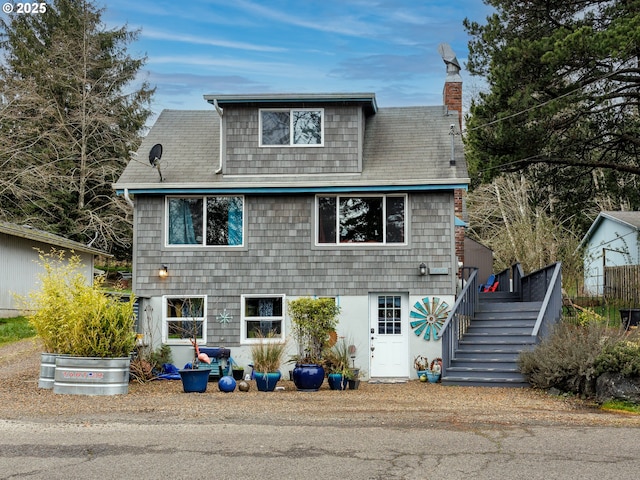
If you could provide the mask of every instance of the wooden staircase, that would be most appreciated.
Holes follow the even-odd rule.
[[[517,294],[509,292],[488,292],[480,294],[479,304],[466,332],[460,340],[458,347],[453,353],[450,364],[441,380],[443,385],[514,387],[528,387],[528,384],[518,370],[517,359],[521,351],[532,349],[537,341],[531,334],[542,305],[541,301],[521,302]]]

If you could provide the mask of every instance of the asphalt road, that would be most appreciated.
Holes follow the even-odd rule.
[[[0,478],[57,479],[291,479],[588,479],[636,479],[640,477],[640,428],[547,426],[521,427],[490,425],[479,426],[438,424],[432,427],[420,428],[350,425],[347,420],[344,426],[313,426],[217,423],[187,424],[158,422],[154,424],[120,423],[77,424],[0,420]]]

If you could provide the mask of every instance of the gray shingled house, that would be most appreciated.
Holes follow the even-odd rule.
[[[197,322],[201,345],[228,347],[236,363],[250,363],[250,346],[256,341],[255,332],[273,330],[284,339],[291,333],[285,301],[302,296],[333,296],[342,308],[338,331],[357,347],[355,362],[370,377],[414,377],[413,360],[416,355],[439,356],[442,346],[434,333],[455,299],[459,262],[455,238],[454,192],[466,189],[469,181],[460,133],[461,83],[457,75],[444,85],[446,106],[379,108],[373,93],[205,95],[210,111],[163,110],[114,188],[134,204],[133,290],[141,299],[141,324],[153,344],[171,344],[176,365],[191,359],[190,344],[178,328],[184,320]],[[152,166],[159,150],[148,161],[149,154],[155,144],[163,145],[157,169]],[[457,97],[450,104],[446,99],[450,88]]]

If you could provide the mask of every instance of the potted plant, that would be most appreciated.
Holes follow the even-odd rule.
[[[331,335],[335,333],[340,309],[333,298],[318,298],[302,297],[288,302],[287,307],[292,323],[293,335],[297,342],[298,354],[291,359],[296,363],[293,372],[293,379],[297,389],[307,391],[317,391],[324,381],[325,373],[322,363],[324,354],[329,347]]]
[[[416,369],[417,375],[419,380],[425,381],[427,376],[427,372],[429,369],[429,363],[427,358],[421,355],[419,355],[414,358],[414,368]],[[425,378],[423,380],[423,375]]]
[[[273,391],[281,377],[280,367],[286,348],[286,341],[282,341],[271,332],[266,336],[258,334],[259,343],[252,344],[251,349],[254,376],[258,391]]]
[[[181,306],[182,311],[192,314],[192,318],[181,323],[172,325],[175,332],[181,332],[188,336],[193,348],[193,357],[192,362],[179,370],[180,377],[183,385],[183,391],[186,393],[205,393],[211,374],[211,368],[207,368],[207,365],[211,365],[211,360],[207,354],[200,351],[197,341],[198,335],[198,324],[195,318],[197,316],[201,316],[202,305],[193,303],[189,297]],[[217,363],[215,367],[219,371]]]
[[[98,395],[124,394],[128,392],[130,356],[135,347],[134,316],[135,297],[131,294],[126,302],[117,296],[107,294],[102,288],[104,278],[98,277],[90,285],[84,275],[80,258],[74,253],[66,260],[64,251],[52,250],[50,254],[39,253],[39,261],[45,271],[39,276],[41,284],[40,291],[32,292],[23,303],[23,307],[28,313],[30,321],[49,353],[56,354],[53,387],[55,393]]]
[[[349,366],[350,355],[349,344],[344,338],[340,338],[331,348],[326,354],[325,363],[329,372],[327,376],[330,389],[335,390],[346,390],[349,380],[353,378],[353,370]]]
[[[429,383],[435,383],[440,380],[442,365],[442,359],[438,357],[433,360],[430,365],[429,369],[426,374],[428,379]]]
[[[237,380],[242,380],[244,377],[244,367],[240,365],[238,365],[234,363],[231,368],[231,373],[234,379]]]

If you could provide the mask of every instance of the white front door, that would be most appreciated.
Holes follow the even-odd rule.
[[[408,352],[408,298],[406,294],[393,293],[381,294],[383,293],[370,294],[370,377],[409,377]]]

